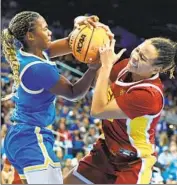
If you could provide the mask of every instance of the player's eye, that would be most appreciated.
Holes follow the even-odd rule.
[[[137,47],[135,51],[138,53],[139,53],[140,49],[138,48]]]
[[[139,48],[137,48],[136,51],[139,55],[141,60],[146,61],[147,61],[147,60],[141,52]]]
[[[139,54],[140,58],[145,61],[145,60],[142,55],[143,54]]]
[[[42,29],[45,31],[48,31],[48,26],[46,26]]]

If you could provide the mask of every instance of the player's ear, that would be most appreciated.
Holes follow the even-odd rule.
[[[35,40],[34,35],[32,32],[27,32],[26,35],[26,39],[30,41],[31,41]]]
[[[153,71],[155,74],[158,73],[162,72],[162,67],[155,67]]]

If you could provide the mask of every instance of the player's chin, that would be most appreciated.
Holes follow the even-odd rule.
[[[46,41],[48,42],[45,42],[43,46],[45,47],[45,49],[49,48],[50,44],[51,46],[51,41]]]

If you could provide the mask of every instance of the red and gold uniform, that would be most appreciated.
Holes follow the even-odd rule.
[[[130,83],[131,79],[130,73],[125,68],[128,62],[127,58],[114,66],[111,72],[110,79],[112,83],[108,90],[108,101],[115,99],[118,105],[121,109],[129,118],[127,119],[117,119],[103,120],[102,125],[104,135],[101,136],[94,146],[92,151],[80,161],[79,165],[73,173],[76,176],[86,183],[107,184],[138,184],[149,184],[152,173],[152,168],[157,159],[154,154],[155,150],[154,141],[155,143],[155,128],[160,116],[160,114],[163,108],[163,102],[162,85],[158,74],[148,79]]]

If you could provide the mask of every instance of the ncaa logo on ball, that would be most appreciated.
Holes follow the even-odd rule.
[[[76,51],[79,53],[81,53],[81,51],[83,46],[84,40],[85,42],[86,35],[84,34],[82,34],[78,42]]]

